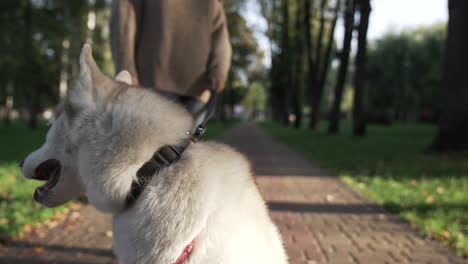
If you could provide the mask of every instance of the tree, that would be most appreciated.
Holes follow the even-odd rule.
[[[351,43],[353,34],[354,26],[354,18],[357,4],[357,0],[346,0],[345,21],[345,29],[344,36],[343,45],[342,49],[340,53],[340,63],[337,83],[335,89],[333,105],[330,113],[330,117],[328,131],[330,133],[337,133],[339,130],[339,124],[341,112],[340,108],[342,99],[343,92],[348,70],[349,57],[351,48]]]
[[[326,1],[322,0],[321,17],[320,21],[319,40],[317,44],[317,53],[321,55],[319,55],[317,61],[316,77],[312,78],[316,80],[315,91],[312,100],[310,121],[308,126],[312,129],[315,129],[317,125],[320,118],[320,108],[330,65],[332,58],[332,51],[335,43],[334,36],[336,25],[341,7],[341,0],[336,0],[331,16],[331,22],[328,29],[328,38],[326,42],[326,46],[325,51],[322,56],[322,49],[323,41],[322,39],[324,34],[323,30],[325,22],[325,7]]]
[[[353,119],[353,135],[358,136],[364,136],[366,132],[365,107],[365,102],[366,70],[367,39],[367,34],[371,9],[370,0],[359,0],[359,4],[358,6],[360,18],[358,29],[358,45],[355,63],[356,67],[355,72],[354,94]]]
[[[279,101],[280,117],[280,122],[284,125],[289,125],[289,105],[290,99],[289,94],[289,90],[288,88],[292,80],[291,72],[289,68],[292,62],[291,60],[292,52],[290,38],[291,34],[290,27],[289,0],[282,0],[281,10],[283,25],[281,29],[281,38],[280,43],[281,47],[281,51],[278,58],[281,64],[275,64],[280,67],[281,78],[279,82],[282,85],[275,90],[277,91],[276,95]]]
[[[303,35],[301,29],[303,25],[302,12],[301,13],[302,8],[301,1],[297,1],[296,7],[295,28],[295,49],[293,55],[294,60],[291,75],[293,80],[292,95],[292,109],[295,117],[294,124],[294,128],[300,128],[302,121],[302,93],[303,75],[304,69],[303,50]]]
[[[56,104],[59,99],[59,84],[61,78],[63,87],[67,81],[66,74],[73,73],[72,68],[77,69],[78,56],[85,38],[87,13],[91,9],[87,1],[67,1],[49,0],[45,1],[19,0],[17,1],[1,1],[0,6],[0,11],[2,35],[0,42],[0,64],[2,69],[0,75],[0,103],[7,105],[11,105],[13,109],[18,110],[21,118],[28,119],[28,123],[31,128],[38,126],[39,116],[43,110]],[[96,0],[96,5],[101,4],[99,11],[106,8],[105,0]],[[67,52],[64,46],[68,46],[68,55],[64,56]],[[64,42],[71,44],[63,46]],[[94,45],[96,50],[99,45]]]
[[[438,116],[440,100],[440,89],[442,85],[443,57],[446,38],[446,26],[443,22],[432,25],[420,27],[399,32],[389,32],[379,39],[370,42],[367,54],[366,81],[366,118],[368,122],[386,124],[390,124],[394,121],[414,121],[435,122]]]
[[[268,98],[269,104],[271,111],[271,115],[273,120],[278,122],[280,120],[279,99],[276,95],[276,91],[282,88],[277,80],[278,76],[275,71],[278,71],[278,62],[277,55],[279,47],[278,46],[277,41],[279,33],[278,27],[281,16],[278,15],[278,0],[258,0],[261,8],[261,13],[265,19],[267,24],[266,36],[267,36],[269,40],[269,44],[271,60],[271,67],[269,71],[269,94]]]
[[[255,75],[264,70],[263,65],[258,64],[262,60],[264,55],[254,37],[254,32],[248,25],[246,19],[242,16],[241,11],[245,1],[233,0],[225,1],[225,7],[233,53],[231,65],[231,69],[229,73],[225,91],[220,95],[218,107],[220,118],[224,121],[227,117],[225,111],[232,113],[235,104],[240,103],[246,94],[251,82],[255,81]]]
[[[312,34],[313,30],[313,12],[311,7],[314,3],[314,0],[305,0],[304,3],[304,8],[305,12],[304,21],[305,26],[304,29],[304,35],[306,39],[306,48],[308,71],[308,86],[310,97],[309,101],[312,109],[311,119],[309,123],[309,128],[314,128],[316,122],[313,121],[315,110],[317,106],[317,102],[316,98],[318,98],[317,92],[317,74],[316,76],[317,68],[316,60],[314,57],[314,50]]]
[[[432,145],[432,149],[439,151],[462,150],[468,149],[468,106],[467,102],[468,98],[468,34],[465,33],[468,26],[468,1],[464,0],[449,0],[449,11],[448,34],[446,45],[446,60],[443,91],[442,96],[442,110],[438,133]]]
[[[328,1],[326,0],[321,0],[320,9],[320,14],[319,31],[315,46],[316,50],[315,62],[311,59],[309,59],[309,77],[311,92],[311,113],[310,117],[309,128],[315,129],[319,119],[320,111],[320,103],[323,91],[322,87],[320,87],[318,78],[321,71],[321,62],[323,57],[322,54],[323,38],[325,26],[325,15],[326,11],[325,8]],[[309,42],[309,52],[313,52],[311,50],[312,48]],[[309,26],[311,22],[309,17],[309,21],[305,21]],[[315,63],[314,67],[310,68],[311,63]],[[307,31],[308,36],[309,38],[311,33]],[[312,54],[308,55],[312,57]]]

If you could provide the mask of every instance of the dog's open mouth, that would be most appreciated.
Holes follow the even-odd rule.
[[[46,197],[49,192],[58,182],[60,177],[61,165],[59,161],[54,159],[50,159],[43,162],[35,169],[35,173],[33,179],[41,180],[46,181],[46,183],[36,188],[34,195],[34,199],[38,202],[42,201],[44,197]]]

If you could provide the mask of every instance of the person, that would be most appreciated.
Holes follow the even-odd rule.
[[[150,87],[170,97],[186,98],[194,98],[199,102],[207,102],[209,95],[209,88],[219,93],[223,90],[230,66],[232,52],[222,0],[113,0],[110,27],[111,39],[111,47],[116,73],[126,69],[131,75],[133,82],[136,86]]]

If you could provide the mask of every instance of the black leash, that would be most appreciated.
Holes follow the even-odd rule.
[[[189,136],[181,144],[174,146],[170,145],[166,145],[158,149],[150,159],[146,162],[143,165],[137,172],[137,178],[132,182],[130,191],[125,200],[125,207],[127,208],[131,207],[151,181],[154,176],[163,168],[168,167],[176,162],[180,159],[182,154],[190,144],[197,142],[199,137],[206,131],[206,124],[211,118],[214,115],[217,95],[214,91],[210,90],[210,98],[209,100],[202,109],[195,113],[195,119],[194,126],[191,131],[188,132]],[[179,102],[184,103],[180,99]],[[171,97],[174,101],[174,97]]]

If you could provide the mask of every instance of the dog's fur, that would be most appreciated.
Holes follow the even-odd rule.
[[[133,206],[124,210],[124,201],[138,170],[160,146],[176,144],[185,138],[193,123],[192,115],[182,107],[161,97],[150,90],[133,87],[129,84],[131,79],[127,72],[121,72],[114,81],[103,75],[93,60],[90,47],[85,44],[80,59],[80,77],[53,119],[44,145],[28,156],[23,165],[23,172],[26,178],[33,178],[37,167],[47,159],[57,159],[61,165],[59,183],[38,200],[44,205],[50,207],[61,205],[83,193],[87,193],[90,203],[100,210],[113,213],[114,250],[120,264],[173,263],[182,253],[186,245],[196,238],[194,249],[184,263],[218,264],[223,263],[288,263],[278,230],[269,217],[265,204],[253,180],[248,161],[240,154],[228,146],[212,142],[201,142],[191,145],[183,154],[181,160],[157,174]]]

